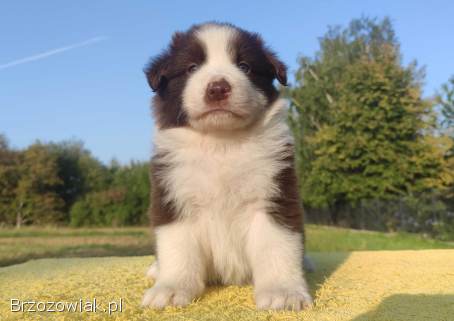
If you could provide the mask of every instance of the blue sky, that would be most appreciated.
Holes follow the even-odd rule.
[[[425,65],[427,74],[424,93],[431,96],[454,72],[454,2],[437,0],[327,1],[194,1],[9,1],[0,1],[0,133],[6,134],[12,146],[22,148],[39,139],[45,141],[57,141],[74,138],[83,140],[96,157],[107,163],[113,156],[124,163],[132,159],[148,160],[151,150],[152,122],[149,108],[150,90],[141,71],[147,60],[166,46],[174,30],[184,30],[194,23],[215,20],[231,22],[249,30],[260,32],[269,44],[289,66],[292,73],[296,69],[298,55],[313,55],[318,47],[318,38],[324,34],[328,25],[345,25],[352,19],[363,15],[373,17],[391,16],[401,45],[404,63],[416,59],[420,65]]]

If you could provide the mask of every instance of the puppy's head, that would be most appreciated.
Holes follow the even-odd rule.
[[[160,128],[188,126],[201,131],[228,131],[246,128],[255,122],[266,110],[270,103],[276,99],[278,94],[273,84],[275,78],[283,85],[286,85],[286,67],[265,45],[258,34],[248,32],[228,24],[209,23],[195,26],[185,32],[175,33],[169,46],[163,53],[153,59],[145,70],[148,82],[153,91],[157,93],[154,99],[154,114]]]

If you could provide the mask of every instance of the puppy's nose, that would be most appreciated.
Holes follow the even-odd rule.
[[[210,82],[207,87],[206,92],[206,99],[211,102],[220,101],[226,99],[229,95],[231,91],[231,87],[229,83],[224,79],[221,79],[221,80]]]

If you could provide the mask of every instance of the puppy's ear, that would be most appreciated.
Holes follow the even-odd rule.
[[[149,85],[154,92],[165,88],[167,81],[166,73],[169,65],[170,56],[168,52],[165,52],[152,59],[150,63],[145,67],[144,71]]]
[[[273,70],[275,77],[279,82],[281,84],[284,86],[288,85],[287,84],[287,68],[285,64],[277,58],[276,54],[270,50],[268,49],[264,51],[267,59],[272,66],[274,70]]]
[[[182,32],[175,32],[172,37],[169,47],[157,57],[153,58],[144,71],[147,77],[148,82],[150,86],[154,92],[165,88],[169,79],[168,70],[171,63],[171,55],[185,45],[186,34]]]

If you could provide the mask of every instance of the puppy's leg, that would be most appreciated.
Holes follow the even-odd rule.
[[[203,261],[198,243],[196,238],[193,234],[193,227],[184,222],[177,222],[166,225],[157,228],[156,233],[157,251],[159,266],[159,272],[154,286],[145,293],[142,303],[143,306],[148,306],[158,308],[162,308],[168,305],[179,306],[184,306],[188,304],[202,292],[204,288],[204,275],[205,273]]]
[[[270,218],[266,213],[259,212],[254,215],[248,237],[247,251],[253,273],[255,298],[257,307],[264,310],[272,309],[274,310],[289,309],[297,311],[312,305],[312,299],[310,295],[303,275],[302,264],[302,259],[303,253],[301,235],[279,225]]]

